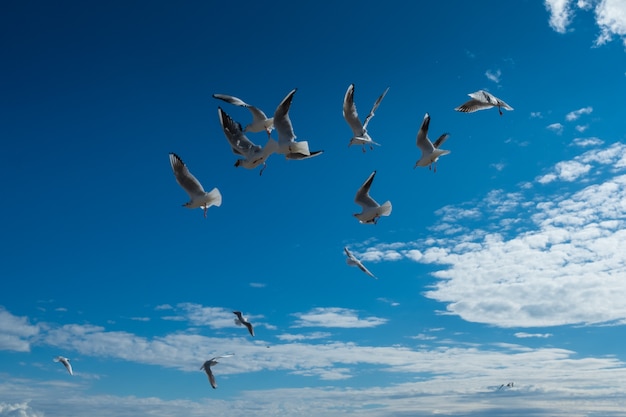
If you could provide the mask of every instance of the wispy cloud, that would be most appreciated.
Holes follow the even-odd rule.
[[[573,12],[571,8],[571,0],[546,0],[545,5],[550,14],[549,23],[553,30],[559,33],[565,33],[567,28],[569,25],[573,15]]]
[[[568,121],[572,121],[576,120],[582,115],[584,115],[592,113],[593,109],[591,106],[589,106],[571,112],[566,115],[566,120]]]
[[[553,123],[547,126],[547,130],[548,129],[560,135],[561,134],[562,134],[564,127],[562,124],[557,122],[558,123]]]
[[[501,78],[501,70],[499,69],[494,70],[496,71],[488,70],[485,72],[485,76],[491,81],[496,82],[494,83],[499,83]]]
[[[572,141],[572,145],[578,146],[581,147],[596,147],[601,145],[605,142],[604,141],[596,137],[591,137],[587,138],[576,138]]]
[[[1,306],[0,307],[0,350],[9,350],[23,352],[29,351],[32,337],[39,333],[39,326],[30,324],[27,317],[19,317],[12,314]]]
[[[386,323],[387,319],[370,316],[371,317],[360,318],[357,311],[349,309],[334,307],[329,307],[325,308],[317,308],[305,313],[298,313],[294,314],[298,319],[293,327],[319,327],[342,328],[358,328],[375,327]]]

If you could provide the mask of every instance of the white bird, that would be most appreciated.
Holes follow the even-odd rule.
[[[426,113],[423,120],[417,135],[417,146],[421,151],[421,158],[416,163],[414,167],[421,166],[429,166],[429,170],[434,164],[434,170],[436,173],[436,163],[439,157],[450,153],[450,151],[440,149],[440,147],[450,135],[447,133],[442,134],[433,144],[428,137],[428,130],[430,121],[430,117],[428,113]]]
[[[217,359],[225,358],[234,356],[234,354],[230,354],[228,355],[218,356],[210,359],[204,362],[200,369],[205,371],[207,375],[212,388],[216,389],[217,388],[217,384],[214,376],[212,372],[211,367],[219,363]]]
[[[392,206],[390,201],[386,201],[383,205],[379,205],[375,200],[370,197],[369,192],[372,183],[376,173],[374,170],[358,190],[355,196],[355,202],[362,207],[362,212],[353,215],[358,219],[360,223],[369,224],[376,224],[380,216],[389,216],[392,210]]]
[[[353,136],[348,145],[359,144],[363,145],[362,152],[366,152],[365,145],[369,145],[373,151],[373,145],[380,145],[372,140],[367,131],[367,127],[369,122],[374,115],[376,110],[387,93],[389,89],[388,88],[379,96],[363,123],[360,121],[354,101],[354,84],[351,84],[348,88],[344,97],[343,106],[343,116],[346,121],[352,130]]]
[[[170,153],[169,156],[171,165],[177,182],[188,194],[191,200],[182,206],[192,209],[202,207],[204,210],[204,217],[206,218],[208,208],[214,205],[218,207],[221,205],[222,199],[221,193],[217,188],[213,188],[209,193],[205,192],[201,184],[190,172],[179,156],[174,153]]]
[[[344,247],[344,250],[347,256],[346,262],[347,264],[352,266],[356,266],[362,271],[368,275],[376,279],[378,278],[372,273],[351,253],[347,247]]]
[[[497,107],[500,115],[503,115],[501,108],[511,111],[514,109],[500,99],[488,92],[483,90],[481,90],[468,94],[471,98],[470,100],[455,108],[454,110],[461,112],[470,113],[480,110],[488,109],[493,107]]]
[[[61,356],[58,356],[53,359],[54,362],[59,362],[63,364],[71,376],[72,374],[73,376],[73,370],[69,359],[65,357]]]
[[[233,96],[222,94],[213,94],[213,98],[219,99],[234,105],[247,108],[251,113],[253,118],[252,122],[245,127],[244,132],[254,132],[252,133],[260,132],[264,130],[268,133],[268,139],[273,128],[273,118],[268,118],[264,112],[258,108],[249,104],[238,98]]]
[[[248,169],[253,169],[262,164],[263,166],[258,174],[261,175],[266,166],[266,161],[270,155],[278,150],[278,143],[270,137],[263,148],[249,140],[242,130],[241,125],[233,120],[228,114],[218,107],[218,114],[222,128],[233,152],[237,155],[243,156],[245,159],[238,159],[235,164],[236,167],[241,166]]]
[[[254,337],[254,330],[252,324],[244,317],[240,311],[233,311],[233,313],[237,316],[235,319],[235,323],[240,326],[240,325],[244,325],[248,330],[252,337],[253,335]]]
[[[274,114],[274,126],[278,135],[278,142],[279,148],[277,153],[284,154],[286,159],[305,159],[320,155],[323,150],[311,152],[307,141],[295,141],[296,137],[294,133],[291,121],[288,114],[293,97],[297,89],[293,89],[283,100],[278,106]]]

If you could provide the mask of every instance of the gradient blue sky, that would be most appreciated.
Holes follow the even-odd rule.
[[[623,348],[626,318],[626,0],[579,1],[287,2],[144,2],[4,1],[0,15],[0,133],[2,137],[2,290],[0,294],[0,417],[114,416],[429,416],[599,416],[622,415],[626,405],[626,355]],[[290,161],[273,154],[264,173],[238,168],[216,117],[218,105],[244,125],[250,121],[249,111],[212,99],[213,92],[235,95],[271,113],[292,88],[298,88],[290,112],[296,135],[325,154],[310,160]],[[352,82],[362,118],[385,87],[391,88],[369,125],[369,134],[383,145],[365,153],[347,145],[352,134],[341,113],[343,95]],[[189,198],[174,180],[167,153],[176,151],[207,189],[219,187],[224,203],[203,213],[181,207]],[[373,170],[378,171],[370,193],[380,202],[391,200],[394,212],[374,225],[361,225],[353,216],[355,191]],[[431,113],[430,138],[451,132],[436,172],[412,168],[419,155],[414,139],[425,112]],[[495,109],[464,115],[453,110],[479,88],[489,90],[516,109],[500,117]],[[206,359],[234,352],[213,368],[219,387],[213,391],[200,367]],[[343,247],[348,246],[379,279],[374,280],[346,264]],[[234,324],[232,310],[241,310],[255,326],[256,338]],[[76,372],[72,378],[53,358],[69,356]],[[248,137],[263,145],[264,132]],[[496,390],[512,380],[514,388]]]

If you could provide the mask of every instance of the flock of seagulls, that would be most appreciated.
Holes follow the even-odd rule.
[[[299,160],[313,158],[322,154],[323,150],[310,151],[308,141],[297,141],[289,114],[289,110],[297,89],[292,89],[278,105],[272,117],[268,117],[260,108],[251,105],[236,97],[224,94],[213,94],[213,97],[233,105],[246,108],[251,112],[252,121],[243,128],[240,123],[233,120],[222,108],[218,106],[218,117],[225,136],[233,153],[239,157],[235,162],[235,167],[242,167],[252,169],[262,166],[259,172],[261,176],[266,167],[268,158],[273,154],[283,154],[287,160]],[[169,159],[176,181],[189,196],[190,200],[182,205],[188,209],[202,208],[206,219],[208,209],[213,206],[219,207],[222,202],[222,196],[217,186],[208,192],[191,172],[180,157],[174,153],[169,153]],[[389,87],[378,97],[365,119],[361,123],[354,100],[355,85],[351,84],[346,91],[343,102],[343,117],[353,133],[348,146],[361,145],[364,153],[368,146],[372,151],[379,144],[372,139],[367,130],[368,125],[389,90]],[[376,224],[380,217],[389,216],[392,210],[391,202],[387,201],[381,205],[370,196],[370,190],[377,171],[373,171],[357,191],[354,200],[362,208],[362,212],[352,215],[362,224]],[[440,157],[451,152],[439,147],[449,138],[449,133],[442,133],[434,143],[428,137],[430,115],[426,113],[417,134],[417,146],[422,152],[414,167],[428,167],[436,172],[436,163]],[[470,100],[454,109],[460,112],[468,113],[496,107],[502,116],[502,109],[510,111],[514,109],[500,99],[483,90],[469,94]],[[235,354],[229,354],[214,357],[204,362],[200,369],[205,371],[212,387],[217,388],[216,380],[211,368],[219,363],[218,359],[231,357]],[[348,248],[344,247],[347,265],[358,267],[362,272],[373,278],[377,279]],[[254,337],[254,327],[240,311],[233,311],[235,324],[246,327],[250,335]],[[255,133],[267,132],[267,141],[264,146],[257,145],[245,135],[250,132]],[[69,359],[58,355],[53,360],[64,365],[70,375],[74,375]],[[498,390],[513,387],[513,381],[500,386]],[[271,136],[273,130],[277,131],[278,141],[274,140]]]

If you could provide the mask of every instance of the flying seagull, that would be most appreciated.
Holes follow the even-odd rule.
[[[192,209],[200,207],[204,209],[204,217],[206,218],[208,208],[214,205],[218,207],[221,205],[222,199],[221,193],[217,188],[213,188],[209,193],[205,192],[201,184],[189,171],[187,167],[178,155],[171,153],[169,155],[171,165],[177,182],[189,195],[191,200],[182,206]]]
[[[362,207],[362,212],[353,215],[358,219],[360,223],[369,224],[376,224],[380,216],[389,216],[392,210],[392,206],[390,201],[386,201],[383,205],[379,205],[375,200],[370,197],[369,192],[372,183],[377,171],[373,171],[365,182],[361,186],[358,190],[355,196],[355,202]]]
[[[428,113],[426,113],[423,120],[417,135],[417,146],[421,151],[421,158],[416,163],[414,167],[415,168],[419,166],[429,166],[429,170],[434,163],[434,172],[436,172],[436,163],[439,157],[450,153],[450,151],[440,149],[440,147],[450,135],[447,133],[442,134],[433,144],[428,137],[428,130],[430,121],[430,117]]]
[[[233,120],[228,114],[218,107],[218,114],[222,128],[233,152],[237,155],[243,156],[244,159],[238,159],[235,163],[235,167],[242,166],[248,169],[253,169],[262,164],[263,166],[258,174],[261,176],[266,166],[266,161],[272,153],[278,149],[278,143],[270,137],[263,148],[248,139],[242,130],[241,125]]]
[[[497,390],[499,391],[500,390],[504,388],[512,388],[514,386],[514,382],[508,382],[510,383],[500,385]]]
[[[54,362],[59,362],[63,364],[71,376],[73,373],[72,367],[68,358],[62,356],[58,356],[53,359]]]
[[[212,372],[211,367],[219,363],[217,360],[218,359],[234,356],[234,354],[230,354],[228,355],[218,356],[204,362],[200,369],[205,371],[208,377],[210,383],[213,389],[217,389],[217,384],[214,376]]]
[[[248,330],[252,337],[253,335],[254,337],[254,330],[252,324],[244,317],[240,311],[233,311],[233,313],[237,316],[235,319],[235,323],[240,326],[240,325],[244,325]]]
[[[346,262],[347,264],[352,266],[356,266],[362,271],[368,275],[376,279],[378,278],[370,272],[349,250],[347,247],[344,247],[345,254],[347,255]]]
[[[297,142],[293,129],[291,121],[288,114],[293,97],[298,89],[293,89],[283,100],[278,106],[274,114],[274,126],[278,134],[278,140],[279,148],[277,153],[284,154],[286,159],[295,159],[293,160],[306,159],[320,155],[323,151],[318,151],[310,152],[307,140]]]
[[[273,118],[268,118],[263,111],[256,107],[248,104],[242,100],[236,97],[224,94],[213,94],[213,98],[219,99],[234,105],[247,108],[251,113],[253,117],[252,122],[245,127],[244,132],[254,132],[252,133],[260,132],[264,130],[268,133],[268,139],[273,128]]]
[[[455,108],[454,110],[461,112],[470,113],[480,110],[488,109],[493,107],[497,107],[500,115],[503,116],[502,108],[503,108],[509,111],[515,110],[500,99],[488,92],[483,90],[481,90],[468,94],[471,98],[470,100]]]
[[[351,84],[348,88],[344,97],[343,106],[343,116],[346,121],[352,130],[353,134],[348,146],[355,144],[359,144],[363,145],[362,150],[364,152],[366,151],[365,146],[368,145],[373,151],[373,145],[380,145],[372,140],[372,139],[367,132],[367,126],[381,102],[389,90],[389,87],[379,96],[363,123],[360,121],[354,101],[354,84]]]

